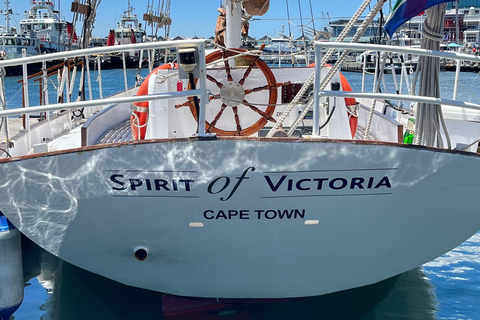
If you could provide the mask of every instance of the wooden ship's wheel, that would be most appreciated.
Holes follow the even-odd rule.
[[[241,56],[247,63],[246,68],[242,68],[241,76],[235,71],[236,77],[230,66],[229,59],[246,50],[239,49],[216,51],[206,56],[207,65],[223,61],[224,68],[217,68],[207,69],[207,80],[213,84],[212,93],[207,109],[206,133],[215,133],[220,136],[249,136],[263,128],[268,121],[276,122],[273,116],[277,100],[277,88],[285,83],[277,83],[273,74],[268,65],[257,56],[249,55]],[[176,106],[177,107],[188,106],[194,118],[198,121],[198,117],[193,97],[189,97],[187,102]],[[258,86],[259,82],[257,74],[255,81],[249,81],[253,68],[258,68],[263,75],[265,85]],[[255,100],[250,100],[251,96]]]

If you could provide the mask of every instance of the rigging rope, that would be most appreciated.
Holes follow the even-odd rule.
[[[299,102],[301,98],[306,92],[311,84],[313,83],[315,75],[314,71],[310,76],[305,82],[299,91],[294,98],[290,103],[277,121],[272,127],[266,136],[267,137],[272,137],[277,130],[282,126],[285,119],[289,116],[295,105]],[[347,24],[338,37],[336,42],[342,42],[347,35],[357,22],[372,0],[365,0],[351,19]],[[313,104],[313,98],[304,110],[304,111],[296,120],[289,131],[289,136],[293,133],[298,125],[302,122],[305,115]],[[335,49],[329,49],[323,57],[321,62],[322,66],[327,62],[335,51]]]
[[[357,42],[361,38],[371,22],[373,21],[376,15],[381,9],[386,0],[379,0],[372,11],[370,11],[365,19],[360,26],[352,39],[351,43]],[[327,85],[332,79],[333,77],[340,68],[346,58],[349,54],[351,50],[344,50],[334,65],[329,71],[321,83],[319,90],[324,90]],[[310,109],[313,105],[315,99],[311,99],[311,100],[307,106],[297,118],[290,128],[288,132],[288,136],[291,136],[302,120],[307,114]],[[363,11],[361,11],[364,5],[365,9],[371,1],[366,0],[359,9],[354,16],[358,19]],[[324,57],[322,58],[321,65],[324,66],[328,60],[330,51],[333,53],[334,49],[330,49]],[[282,115],[289,114],[290,111],[285,111]],[[313,77],[311,75],[313,81],[315,73],[312,73]],[[296,95],[300,94],[300,92]]]

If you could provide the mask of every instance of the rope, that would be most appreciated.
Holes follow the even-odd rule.
[[[370,11],[358,29],[351,41],[352,43],[357,42],[361,38],[371,22],[374,20],[376,15],[382,8],[386,0],[381,0],[376,3],[374,8]],[[319,89],[314,91],[319,91],[324,90],[333,77],[340,68],[346,58],[349,54],[351,50],[344,50],[334,65],[329,71],[321,83]],[[291,136],[310,109],[314,102],[313,98],[306,107],[293,123],[288,132],[288,136]],[[366,0],[359,9],[349,23],[356,19],[358,19],[363,12],[369,5],[370,1]],[[290,113],[293,106],[291,102],[292,108],[288,108],[282,115],[283,120],[279,120],[270,131],[269,134],[274,130],[275,126],[284,120]],[[329,52],[333,53],[334,49],[330,49],[324,57],[322,58],[321,65],[324,66],[330,57]],[[302,87],[303,90],[308,81],[308,86],[314,81],[315,72],[314,71],[307,81]],[[302,90],[300,90],[295,97],[297,102],[303,95]],[[280,125],[277,126],[277,130],[278,128]]]
[[[282,127],[284,120],[289,116],[295,105],[299,102],[301,97],[305,94],[309,87],[313,83],[315,76],[314,70],[312,73],[302,86],[299,91],[295,96],[286,109],[280,117],[267,134],[266,137],[272,137],[277,130]],[[351,19],[347,24],[335,42],[342,42],[347,35],[360,18],[363,13],[367,8],[371,1],[372,0],[365,0]],[[310,109],[313,104],[313,99],[312,99],[299,117],[298,116],[288,133],[289,137],[293,133]],[[322,66],[328,61],[335,51],[333,48],[328,50],[326,54],[323,57],[321,62]]]
[[[419,103],[416,110],[415,133],[414,143],[418,145],[444,147],[441,130],[445,133],[448,149],[451,149],[451,141],[445,123],[441,107],[439,104],[433,104]],[[418,80],[419,84],[419,91],[417,95],[440,98],[440,82],[439,78],[440,72],[440,63],[439,58],[420,56],[417,69],[412,84],[412,92],[414,92]],[[440,43],[443,39],[443,25],[446,7],[445,3],[426,9],[427,16],[423,30],[422,48],[432,50],[440,50]]]

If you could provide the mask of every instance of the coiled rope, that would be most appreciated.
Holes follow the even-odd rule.
[[[419,103],[416,110],[415,117],[415,133],[414,144],[429,146],[435,146],[443,148],[444,144],[441,133],[441,129],[445,133],[448,149],[451,149],[451,142],[447,130],[440,104],[433,104]],[[439,58],[421,56],[419,59],[415,76],[412,82],[412,92],[415,92],[415,88],[418,80],[419,84],[419,90],[418,95],[423,96],[440,98],[440,82],[439,78],[440,70],[440,62]],[[426,10],[427,17],[425,21],[423,31],[422,48],[432,50],[440,50],[440,43],[443,39],[443,28],[446,5],[448,4],[444,3],[430,8]]]

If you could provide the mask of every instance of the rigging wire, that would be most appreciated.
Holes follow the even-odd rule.
[[[286,0],[287,17],[289,32],[289,36],[290,38],[292,34],[291,32],[290,19],[289,8],[288,4],[288,0]]]
[[[300,0],[298,0],[299,9],[301,24],[302,37],[304,38],[305,37],[304,34],[303,19],[302,15],[301,6]]]
[[[315,29],[314,16],[313,11],[312,4],[311,0],[309,0],[310,9],[312,18],[313,26],[313,32],[315,36],[316,27]]]

